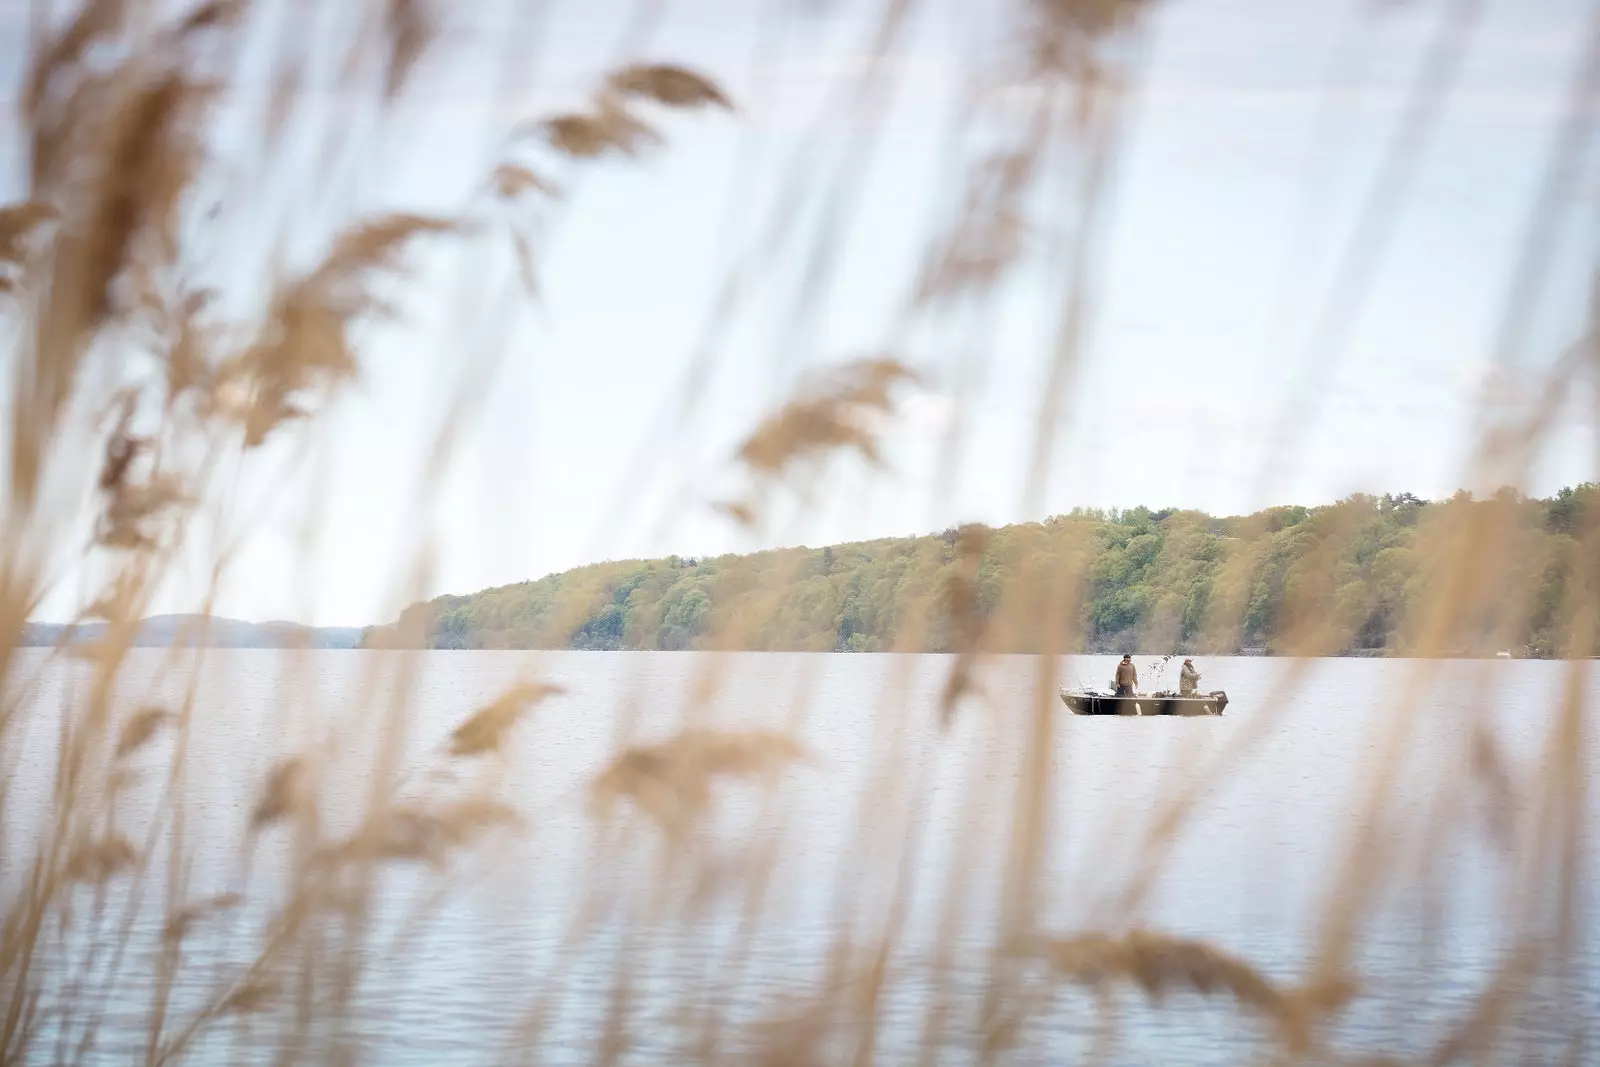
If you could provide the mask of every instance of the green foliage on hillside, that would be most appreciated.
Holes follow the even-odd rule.
[[[395,643],[406,632],[436,648],[731,649],[835,651],[950,651],[955,643],[950,591],[965,581],[987,650],[1001,652],[1037,652],[1043,641],[1042,613],[1060,610],[1068,647],[1082,651],[1231,653],[1246,648],[1313,648],[1356,655],[1414,651],[1445,581],[1487,582],[1493,607],[1469,617],[1436,616],[1429,647],[1449,654],[1481,654],[1508,647],[1523,655],[1593,654],[1571,647],[1567,590],[1593,552],[1600,512],[1600,486],[1589,483],[1540,501],[1506,490],[1485,501],[1463,494],[1429,503],[1412,496],[1354,497],[1323,507],[1278,506],[1249,516],[1217,518],[1193,510],[1080,511],[992,531],[974,575],[963,576],[957,532],[711,558],[608,562],[465,596],[447,596],[408,608],[397,626],[368,633],[370,643]],[[1471,564],[1446,573],[1446,561],[1465,544]]]

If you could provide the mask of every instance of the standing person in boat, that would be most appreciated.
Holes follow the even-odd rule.
[[[1115,691],[1117,696],[1134,696],[1138,684],[1137,671],[1131,659],[1131,655],[1125,654],[1117,667],[1115,679]]]
[[[1180,696],[1194,696],[1198,690],[1198,682],[1201,676],[1195,667],[1191,658],[1185,658],[1180,673]]]

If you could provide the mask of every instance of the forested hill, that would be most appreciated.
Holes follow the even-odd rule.
[[[1600,648],[1574,648],[1564,591],[1594,577],[1592,560],[1600,559],[1600,487],[1590,482],[1547,499],[1528,499],[1508,490],[1484,501],[1463,493],[1436,503],[1410,496],[1355,496],[1323,507],[1280,506],[1248,516],[1220,518],[1185,510],[1078,511],[1039,522],[998,528],[966,527],[941,534],[711,558],[608,562],[465,596],[447,596],[408,608],[396,625],[368,630],[367,644],[441,648],[726,649],[840,651],[1036,651],[1049,646],[1099,652],[1223,654],[1252,649],[1372,655],[1415,652],[1425,604],[1434,593],[1469,575],[1471,609],[1456,610],[1428,647],[1445,654],[1590,655]]]

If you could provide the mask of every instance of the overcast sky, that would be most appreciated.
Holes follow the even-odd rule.
[[[869,156],[859,141],[861,114],[826,103],[824,88],[858,72],[877,4],[779,4],[793,14],[774,38],[752,3],[674,0],[643,43],[644,56],[694,65],[727,86],[739,112],[665,118],[666,144],[641,162],[593,165],[569,191],[559,226],[540,250],[541,299],[497,331],[507,355],[440,487],[418,511],[419,482],[453,369],[469,362],[468,331],[448,319],[444,292],[417,298],[418,329],[371,333],[367,378],[332,414],[285,507],[249,524],[250,541],[226,579],[217,611],[237,617],[356,624],[390,619],[409,594],[398,580],[420,536],[431,534],[438,556],[426,592],[469,592],[605,558],[716,553],[765,543],[810,544],[929,531],[959,520],[1024,521],[1079,506],[1186,506],[1233,514],[1274,502],[1326,503],[1354,490],[1445,496],[1460,485],[1471,416],[1485,393],[1512,404],[1582,331],[1600,235],[1596,152],[1585,157],[1578,188],[1561,207],[1560,239],[1522,344],[1497,365],[1495,343],[1519,255],[1594,23],[1593,4],[1572,0],[1487,2],[1437,122],[1428,128],[1358,305],[1340,317],[1338,358],[1314,354],[1312,331],[1405,111],[1426,48],[1452,4],[1417,0],[1379,17],[1355,0],[1169,0],[1151,22],[1150,53],[1115,170],[1085,354],[1047,486],[1031,500],[1026,485],[1061,287],[1045,266],[1066,247],[1065,229],[1035,235],[1044,265],[1020,273],[980,330],[963,318],[906,336],[902,354],[930,379],[890,431],[885,473],[848,465],[758,540],[707,506],[736,487],[728,454],[803,368],[879,350],[891,332],[952,173],[944,139],[949,106],[996,31],[981,2],[933,2],[892,52],[890,110]],[[481,121],[571,104],[615,53],[631,5],[575,0],[559,4],[520,94],[493,100],[447,56],[421,72],[415,102],[368,173],[371,203],[437,208],[457,203],[482,172]],[[771,287],[747,294],[677,449],[647,438],[680,386],[728,266],[770,225],[776,191],[807,157],[823,175]],[[855,157],[866,167],[859,195],[838,220],[836,258],[815,303],[794,317],[796,282],[840,166]],[[1571,406],[1530,488],[1540,492],[1595,476],[1595,403]],[[977,368],[963,388],[961,462],[950,480],[935,478],[961,365]],[[1318,380],[1310,416],[1293,419],[1294,452],[1279,434],[1283,399]],[[459,26],[442,47],[483,49],[498,33],[492,19]],[[160,609],[192,608],[194,583],[177,582]],[[71,581],[40,616],[71,613]],[[303,500],[315,500],[317,537],[304,539]]]

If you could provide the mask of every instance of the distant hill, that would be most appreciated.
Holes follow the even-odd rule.
[[[353,627],[310,627],[283,621],[252,623],[233,619],[195,615],[160,615],[144,619],[134,643],[138,647],[176,647],[253,648],[271,649],[290,648],[353,649],[361,646],[362,629]],[[25,628],[22,645],[35,647],[56,645],[65,637],[73,644],[99,640],[105,632],[105,623],[92,623],[76,627],[49,623],[29,623]]]
[[[1060,590],[1066,648],[1091,652],[1272,654],[1315,621],[1325,631],[1318,644],[1343,655],[1415,655],[1420,610],[1440,580],[1439,565],[1466,534],[1480,547],[1476,566],[1485,585],[1477,612],[1459,617],[1439,640],[1450,655],[1584,656],[1600,649],[1574,647],[1576,596],[1600,537],[1600,485],[1587,484],[1536,500],[1507,489],[1485,500],[1463,492],[1444,500],[1356,495],[1323,507],[1273,507],[1249,516],[1216,517],[1187,510],[1084,511],[988,531],[980,561],[962,562],[959,532],[706,558],[611,561],[464,596],[445,596],[407,608],[396,625],[370,628],[364,641],[371,646],[419,645],[443,649],[722,649],[826,651],[952,651],[974,626],[991,652],[1041,651],[1046,588]]]

